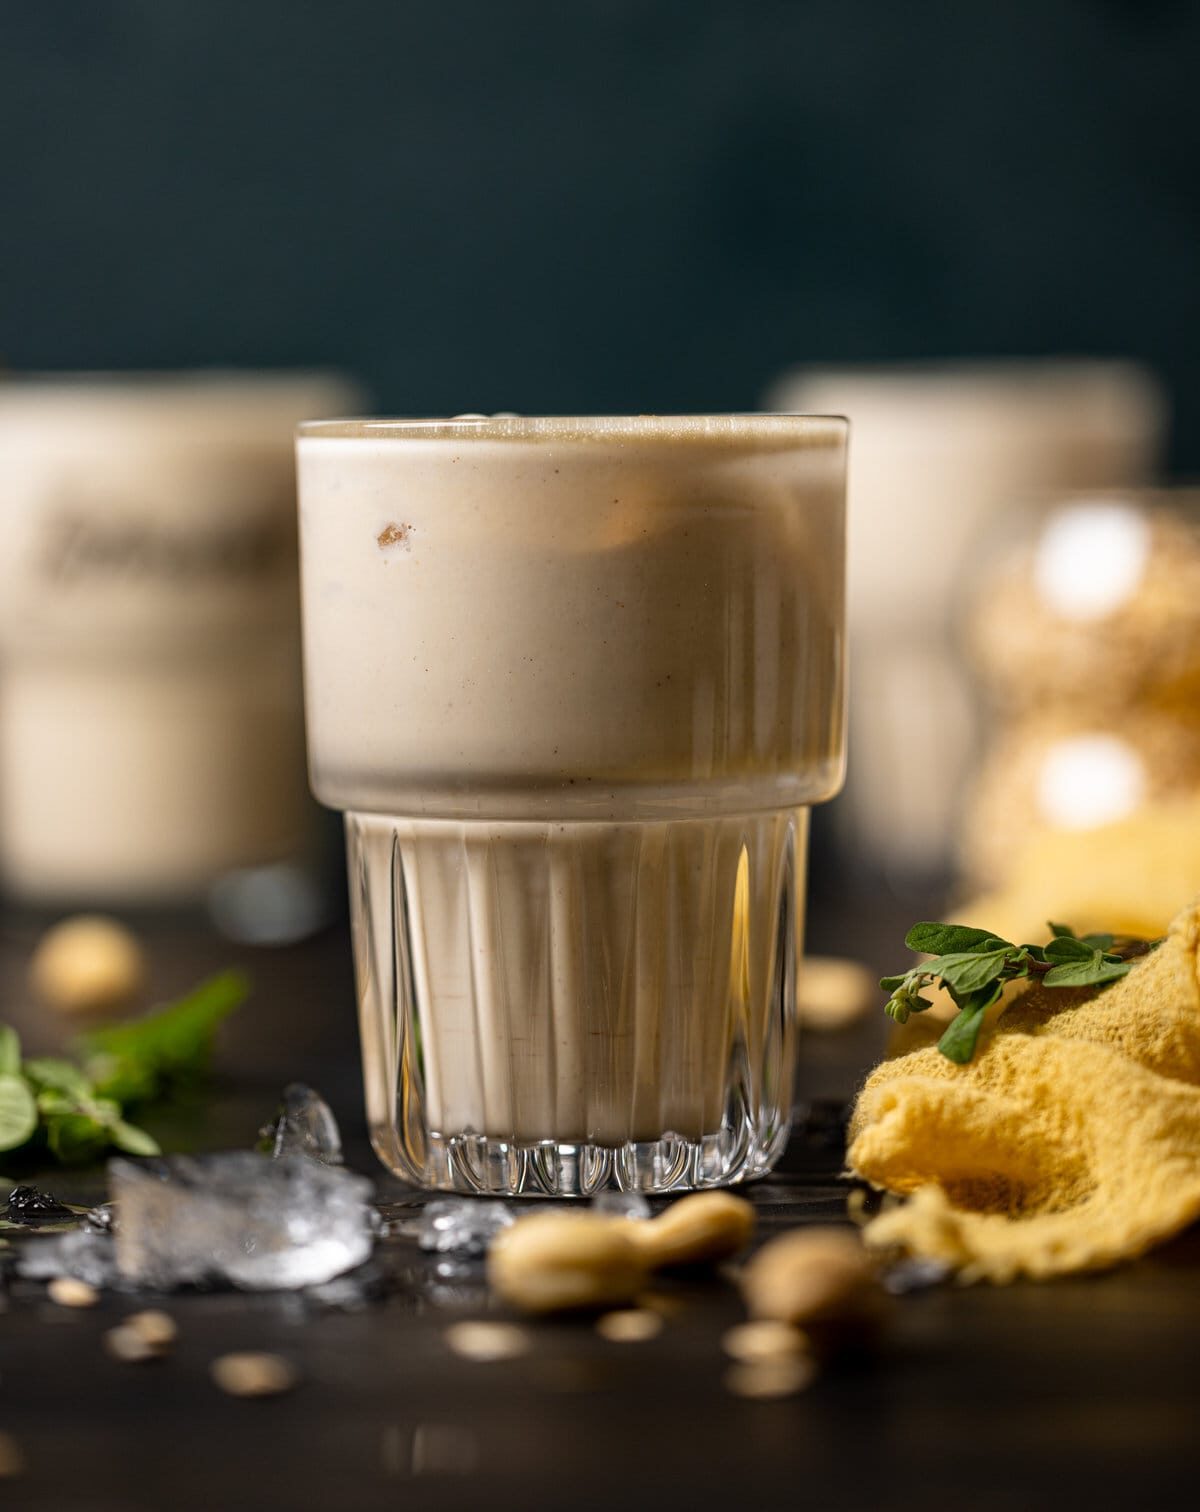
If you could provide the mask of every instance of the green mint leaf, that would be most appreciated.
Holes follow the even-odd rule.
[[[21,1066],[20,1041],[16,1031],[9,1026],[0,1024],[0,1076],[16,1076],[20,1074]]]
[[[96,1087],[122,1105],[151,1100],[161,1092],[161,1083],[157,1070],[153,1065],[136,1060],[129,1056],[116,1056],[103,1053],[89,1056],[87,1062],[88,1071]]]
[[[38,1114],[36,1103],[32,1092],[27,1084],[19,1075],[9,1074],[0,1075],[0,1150],[16,1149],[28,1142],[37,1128]]]
[[[999,1000],[1003,989],[1003,984],[998,982],[985,987],[969,995],[960,1006],[967,1011],[986,1010]]]
[[[137,1156],[156,1156],[162,1153],[156,1140],[145,1130],[119,1119],[109,1130],[111,1141],[117,1148],[126,1153]]]
[[[959,1013],[946,1029],[938,1043],[938,1049],[944,1056],[957,1064],[966,1064],[973,1058],[987,1010],[1001,997],[1002,985],[997,982],[972,993],[963,1001]]]
[[[944,955],[927,963],[924,969],[931,975],[940,979],[960,1004],[963,996],[987,986],[1003,973],[1008,963],[1010,946],[978,954],[968,952]]]
[[[906,935],[905,944],[911,950],[933,955],[954,954],[1009,944],[988,931],[964,926],[950,925],[933,921],[924,921],[914,925]]]
[[[1075,961],[1090,961],[1096,953],[1094,947],[1073,936],[1057,936],[1045,946],[1045,959],[1057,963]]]
[[[74,1063],[64,1059],[51,1057],[38,1057],[26,1060],[23,1067],[24,1076],[40,1091],[53,1089],[77,1097],[88,1096],[92,1089],[85,1075]]]
[[[931,1004],[918,991],[929,980],[941,980],[960,1010],[939,1040],[939,1049],[951,1060],[963,1065],[972,1059],[986,1010],[1000,999],[1005,982],[1033,975],[1048,987],[1104,987],[1126,975],[1138,957],[1156,949],[1163,941],[1122,940],[1114,952],[1115,937],[1102,932],[1079,937],[1070,926],[1050,921],[1051,940],[1046,946],[1027,944],[1015,946],[985,930],[926,921],[913,926],[906,937],[908,948],[936,956],[903,974],[881,978],[881,987],[890,993],[884,1012],[901,1024]]]
[[[244,1001],[249,989],[245,975],[231,969],[206,980],[184,998],[139,1020],[94,1031],[80,1041],[87,1069],[99,1091],[122,1102],[143,1101],[157,1096],[171,1083],[197,1077],[207,1069],[216,1028]]]
[[[46,1088],[36,1093],[36,1103],[39,1113],[45,1116],[73,1113],[79,1111],[79,1099],[56,1088]]]
[[[46,1122],[47,1142],[51,1151],[57,1159],[67,1164],[84,1163],[96,1159],[110,1144],[109,1130],[103,1123],[82,1113],[65,1113],[49,1117]]]
[[[1106,960],[1098,950],[1086,960],[1073,960],[1057,965],[1042,978],[1042,984],[1047,987],[1078,987],[1110,983],[1126,975],[1132,967],[1131,962]]]
[[[984,1010],[962,1010],[952,1021],[938,1041],[938,1050],[948,1059],[957,1064],[968,1064],[973,1057],[984,1018]]]

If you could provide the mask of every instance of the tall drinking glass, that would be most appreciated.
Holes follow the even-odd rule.
[[[803,903],[808,807],[838,790],[844,767],[844,421],[830,417],[755,416],[356,421],[303,425],[298,441],[306,700],[312,789],[323,803],[346,811],[354,945],[369,1121],[377,1152],[390,1169],[426,1187],[503,1194],[583,1196],[605,1187],[656,1193],[721,1184],[767,1172],[787,1141],[793,1081],[795,976]]]

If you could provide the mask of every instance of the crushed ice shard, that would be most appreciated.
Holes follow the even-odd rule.
[[[328,1104],[313,1088],[301,1083],[291,1083],[284,1089],[279,1113],[273,1124],[263,1131],[271,1154],[277,1158],[293,1155],[304,1155],[331,1165],[340,1165],[342,1161],[342,1145],[338,1124]]]
[[[295,1155],[276,1158],[240,1151],[137,1162],[115,1159],[109,1163],[110,1192],[118,1207],[115,1254],[122,1277],[141,1286],[166,1289],[181,1285],[231,1284],[249,1290],[274,1290],[319,1285],[367,1260],[373,1243],[369,1204],[373,1188],[366,1178]]]
[[[438,1199],[426,1205],[419,1221],[417,1238],[420,1249],[428,1251],[476,1256],[485,1254],[495,1236],[514,1222],[514,1215],[502,1202],[463,1199]]]
[[[98,1288],[112,1287],[120,1284],[113,1241],[109,1234],[84,1226],[66,1233],[29,1240],[21,1246],[16,1263],[18,1274],[31,1279],[48,1280],[64,1276],[76,1279]]]
[[[632,1220],[646,1220],[652,1217],[653,1213],[652,1207],[646,1197],[639,1193],[612,1191],[603,1191],[594,1198],[592,1204],[593,1211],[611,1217],[620,1217]]]

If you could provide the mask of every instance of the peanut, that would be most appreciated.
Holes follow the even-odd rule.
[[[158,1309],[149,1309],[132,1314],[125,1318],[123,1326],[127,1326],[137,1334],[148,1346],[157,1351],[165,1351],[174,1344],[178,1335],[178,1327],[170,1314]]]
[[[818,1349],[827,1351],[845,1344],[866,1342],[881,1322],[885,1299],[875,1279],[865,1250],[854,1232],[824,1227],[796,1229],[771,1241],[746,1264],[741,1277],[742,1293],[753,1318],[779,1321],[804,1329]]]
[[[732,1394],[751,1399],[775,1399],[794,1395],[809,1386],[815,1377],[816,1369],[812,1361],[802,1357],[794,1357],[733,1365],[725,1375],[724,1384]]]
[[[502,1298],[523,1310],[534,1313],[619,1306],[632,1301],[645,1285],[647,1266],[634,1235],[646,1225],[590,1214],[545,1213],[522,1220],[502,1232],[492,1244],[488,1259],[489,1281]]]
[[[753,1364],[784,1359],[793,1359],[807,1354],[809,1346],[807,1336],[793,1325],[775,1320],[762,1319],[737,1325],[725,1331],[721,1342],[725,1353],[740,1363]]]
[[[611,1342],[625,1343],[642,1342],[657,1336],[661,1332],[663,1324],[661,1315],[646,1308],[632,1308],[608,1312],[598,1318],[595,1325],[597,1333]]]
[[[727,1192],[715,1191],[695,1194],[677,1201],[656,1218],[629,1226],[645,1262],[652,1268],[716,1262],[733,1255],[748,1243],[754,1232],[756,1214],[750,1203]]]
[[[297,1384],[299,1377],[294,1367],[284,1358],[270,1353],[240,1352],[221,1356],[212,1362],[210,1372],[216,1385],[229,1394],[242,1397],[259,1397],[282,1394],[290,1390]]]
[[[49,1007],[68,1013],[103,1012],[127,1006],[141,989],[145,975],[144,954],[136,937],[117,921],[98,915],[81,915],[66,919],[48,930],[35,949],[29,968],[30,983],[35,995]]]
[[[88,1283],[70,1276],[59,1276],[50,1281],[47,1290],[50,1300],[60,1306],[71,1308],[90,1308],[96,1306],[100,1300],[98,1290]]]
[[[123,1324],[107,1331],[104,1341],[107,1352],[114,1358],[124,1363],[142,1363],[163,1358],[165,1351],[154,1346],[135,1329],[127,1324]]]
[[[460,1357],[479,1362],[489,1362],[514,1358],[528,1352],[532,1343],[530,1335],[523,1329],[511,1324],[485,1320],[459,1322],[447,1329],[443,1337],[447,1346]]]
[[[164,1311],[151,1309],[132,1314],[126,1317],[120,1325],[108,1331],[105,1337],[105,1347],[113,1357],[127,1363],[138,1363],[161,1358],[168,1354],[176,1339],[178,1331],[174,1319]]]

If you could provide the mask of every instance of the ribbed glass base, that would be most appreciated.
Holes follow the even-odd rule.
[[[466,823],[347,815],[354,941],[369,1123],[379,1157],[396,1173],[425,1187],[468,1193],[568,1197],[610,1189],[655,1193],[726,1184],[769,1171],[787,1140],[793,1084],[795,975],[807,830],[805,810],[754,815],[628,823]]]
[[[422,1183],[433,1188],[471,1194],[588,1198],[603,1190],[652,1193],[666,1193],[721,1186],[767,1172],[775,1162],[787,1137],[786,1125],[768,1145],[754,1139],[749,1128],[731,1129],[693,1141],[669,1133],[658,1141],[634,1142],[616,1148],[549,1141],[523,1144],[468,1134],[449,1138],[430,1133]]]

